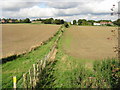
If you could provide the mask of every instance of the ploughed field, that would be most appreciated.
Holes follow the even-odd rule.
[[[116,52],[113,51],[116,50],[112,47],[119,45],[117,43],[117,35],[118,37],[117,28],[115,27],[108,27],[92,26],[71,26],[70,28],[65,31],[64,35],[63,48],[65,52],[72,56],[82,59],[96,60],[109,58],[115,58],[116,56]],[[115,31],[115,32],[113,31],[114,29]]]
[[[47,40],[55,34],[60,27],[59,25],[42,25],[26,24],[6,24],[2,25],[2,53],[3,51],[2,56],[2,58],[10,56],[15,54],[19,54],[23,53],[27,51],[30,51],[30,49],[40,45],[41,43],[42,42]]]

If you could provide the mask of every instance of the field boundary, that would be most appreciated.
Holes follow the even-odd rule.
[[[6,62],[13,61],[15,59],[20,57],[21,56],[31,52],[44,45],[48,42],[55,36],[57,35],[59,31],[62,27],[62,25],[56,32],[55,34],[54,34],[45,41],[42,41],[39,45],[33,46],[35,47],[31,46],[32,47],[28,50],[23,52],[24,53],[14,54],[0,59],[2,63],[0,64],[8,63]]]
[[[54,42],[54,43],[50,50],[48,54],[44,56],[41,60],[39,60],[34,64],[32,66],[27,72],[23,74],[23,77],[19,78],[19,80],[17,82],[16,87],[19,88],[35,88],[37,86],[37,82],[38,84],[41,77],[40,76],[44,70],[47,65],[54,62],[55,57],[57,52],[57,46],[58,42],[61,37],[63,33],[63,28],[61,27],[59,31],[57,33],[60,31],[60,33],[57,38]]]

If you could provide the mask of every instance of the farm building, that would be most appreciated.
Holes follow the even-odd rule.
[[[93,25],[97,26],[104,25],[109,25],[107,24],[113,25],[113,23],[111,22],[102,22],[98,23],[94,23]]]
[[[94,23],[93,25],[98,26],[102,25],[99,23]]]
[[[32,21],[32,23],[42,23],[42,21]]]
[[[2,18],[1,23],[7,23],[7,20],[3,19]]]
[[[107,25],[108,24],[113,25],[113,23],[111,22],[100,22],[101,25]]]
[[[9,23],[15,23],[15,20],[11,20],[13,19],[9,20]]]

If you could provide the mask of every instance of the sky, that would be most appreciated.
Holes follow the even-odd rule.
[[[113,20],[113,21],[117,19],[118,18],[117,15],[111,16],[110,13],[112,12],[111,9],[113,6],[114,4],[115,6],[115,8],[114,9],[116,13],[118,9],[118,1],[120,1],[120,0],[34,0],[34,3],[33,0],[0,0],[0,7],[1,5],[0,12],[0,17],[3,18],[16,18],[20,19],[27,18],[33,19],[40,18],[50,18],[63,19],[67,21],[71,21],[75,19],[77,20],[80,19],[95,20],[99,20],[103,19],[108,20]]]

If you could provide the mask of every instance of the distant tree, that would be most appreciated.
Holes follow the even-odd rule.
[[[22,21],[25,23],[31,23],[30,19],[28,18],[27,18]]]
[[[59,19],[55,19],[54,22],[54,24],[61,24],[61,20]]]
[[[46,24],[51,24],[51,20],[49,19],[47,19],[43,22]]]
[[[66,22],[65,21],[64,25],[67,29],[69,26],[70,25]]]
[[[73,25],[76,25],[77,23],[77,21],[75,20],[73,20]]]
[[[47,24],[53,24],[54,19],[52,18],[48,18],[50,19],[46,19],[42,20],[42,23]]]
[[[17,19],[14,20],[16,21],[14,22],[19,23],[19,20]]]
[[[87,23],[87,20],[85,19],[79,19],[78,21],[78,25],[83,25]]]
[[[64,24],[66,22],[63,20],[61,20],[61,24]]]
[[[95,20],[88,20],[89,24],[90,22],[92,26],[95,22]]]
[[[21,23],[23,23],[23,20],[21,19],[18,21]]]
[[[82,24],[82,20],[80,18],[78,21],[78,25],[81,25]]]

